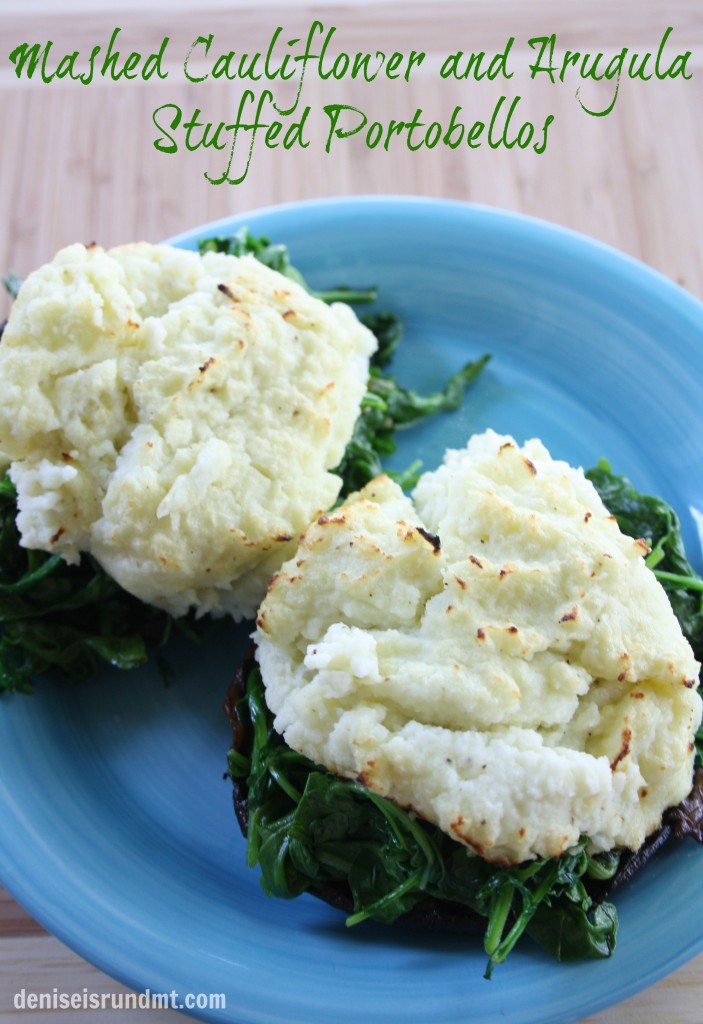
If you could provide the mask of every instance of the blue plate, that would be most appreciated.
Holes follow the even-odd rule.
[[[559,966],[527,942],[486,982],[480,941],[429,936],[369,925],[347,930],[340,915],[309,896],[290,902],[268,900],[260,890],[257,873],[244,866],[244,848],[232,815],[230,785],[223,778],[230,735],[220,704],[246,639],[246,629],[228,627],[204,649],[182,646],[170,651],[174,675],[167,688],[155,670],[114,673],[69,690],[47,683],[33,697],[15,696],[0,703],[1,880],[36,918],[88,960],[140,991],[201,995],[194,1010],[201,1018],[245,1024],[360,1024],[394,1022],[565,1024],[600,1010],[652,983],[703,949],[703,850],[690,841],[664,853],[621,894],[620,939],[613,960]],[[428,468],[437,465],[446,446],[463,446],[469,434],[490,426],[523,439],[539,435],[556,456],[588,466],[604,456],[639,487],[664,496],[680,513],[691,560],[702,569],[697,515],[703,512],[703,306],[667,280],[604,246],[535,220],[484,208],[431,200],[376,198],[332,200],[280,207],[221,221],[178,237],[175,244],[194,247],[198,239],[243,225],[289,245],[293,261],[315,286],[378,284],[382,306],[398,311],[407,325],[395,370],[403,382],[427,389],[439,384],[465,361],[490,351],[494,358],[458,413],[442,416],[402,436],[396,463],[402,467],[419,455]],[[204,1007],[208,994],[224,995],[227,1006]]]

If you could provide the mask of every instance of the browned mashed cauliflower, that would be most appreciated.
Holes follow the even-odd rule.
[[[274,578],[259,614],[256,637],[267,702],[288,745],[340,775],[363,780],[368,787],[425,817],[490,861],[504,864],[558,855],[586,835],[595,852],[618,846],[635,849],[659,825],[663,809],[681,802],[691,787],[694,733],[701,719],[701,700],[695,688],[699,669],[660,584],[644,563],[646,545],[623,535],[583,472],[553,459],[538,440],[524,445],[490,431],[471,440],[465,450],[448,452],[443,467],[422,477],[411,500],[383,476],[308,528],[295,555]]]
[[[9,463],[19,499],[18,524],[24,546],[60,554],[69,563],[89,551],[125,590],[178,616],[189,609],[251,617],[265,593],[268,578],[295,549],[299,532],[335,501],[342,481],[330,471],[340,460],[359,412],[376,340],[344,303],[329,306],[253,258],[194,252],[142,243],[110,249],[71,245],[26,279],[13,306],[0,348],[0,458]]]

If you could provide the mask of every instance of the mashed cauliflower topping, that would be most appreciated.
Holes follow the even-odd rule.
[[[659,824],[664,809],[681,801],[691,788],[694,733],[701,719],[701,700],[695,688],[699,668],[659,583],[643,561],[647,545],[624,536],[581,471],[553,459],[538,440],[521,447],[511,438],[489,432],[472,439],[465,450],[448,452],[443,467],[422,477],[410,502],[393,482],[381,476],[336,511],[320,517],[306,532],[296,554],[272,581],[257,622],[258,656],[275,725],[291,747],[343,776],[355,779],[433,822],[490,861],[508,864],[539,856],[557,856],[586,834],[595,852],[618,846],[635,849]]]
[[[193,253],[165,246],[134,244],[105,251],[95,246],[71,245],[26,280],[14,305],[0,345],[0,457],[12,462],[11,474],[18,491],[19,523],[23,546],[58,553],[70,563],[89,551],[126,590],[177,615],[189,610],[227,612],[237,617],[254,615],[270,574],[294,552],[300,530],[336,500],[341,482],[330,470],[339,463],[358,414],[376,341],[345,304],[327,305],[251,257]]]

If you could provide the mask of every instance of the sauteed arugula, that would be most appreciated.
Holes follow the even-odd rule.
[[[499,868],[474,855],[439,829],[351,780],[338,778],[288,748],[273,728],[257,667],[248,672],[245,696],[239,701],[236,712],[242,721],[242,734],[251,736],[251,748],[246,752],[234,747],[229,754],[229,774],[235,780],[245,780],[248,792],[247,823],[247,864],[260,867],[263,890],[269,895],[288,898],[341,882],[349,901],[348,926],[369,918],[388,924],[429,900],[450,901],[465,909],[467,923],[485,927],[484,944],[488,956],[487,977],[495,964],[502,963],[525,931],[561,960],[607,957],[614,950],[618,923],[615,908],[606,901],[596,905],[584,883],[589,878],[612,878],[618,866],[618,854],[589,855],[584,844],[557,859],[543,859],[510,868]]]
[[[67,565],[59,556],[22,548],[15,522],[17,512],[16,493],[8,474],[0,485],[0,690],[33,692],[35,675],[51,670],[75,681],[93,673],[102,662],[128,670],[146,662],[150,648],[161,650],[171,633],[173,622],[165,613],[144,604],[121,589],[100,567],[92,557],[85,556],[79,565]]]

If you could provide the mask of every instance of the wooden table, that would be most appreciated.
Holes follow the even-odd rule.
[[[0,3],[0,124],[3,128],[0,179],[0,266],[23,274],[52,257],[56,249],[75,240],[109,245],[139,238],[155,241],[210,219],[259,206],[317,196],[371,193],[411,193],[469,200],[524,212],[579,230],[643,260],[703,299],[702,210],[703,145],[701,141],[703,13],[699,0],[674,0],[670,3],[551,0],[446,0],[440,3],[258,3],[254,0],[153,3],[26,0],[21,4]],[[314,18],[337,29],[338,49],[408,53],[413,49],[427,51],[427,59],[404,80],[323,82],[310,70],[301,101],[317,111],[325,104],[348,103],[384,125],[392,118],[408,119],[419,106],[430,119],[446,120],[457,103],[471,121],[488,118],[502,96],[519,97],[520,118],[541,126],[552,113],[546,152],[486,146],[409,151],[403,144],[369,150],[359,135],[335,142],[329,155],[324,152],[325,120],[311,127],[308,148],[255,148],[249,172],[241,185],[210,184],[203,175],[223,172],[222,155],[195,151],[157,152],[152,112],[164,104],[176,104],[186,113],[198,106],[209,120],[230,119],[239,86],[221,81],[186,82],[182,63],[197,35],[212,33],[220,49],[255,50],[265,46],[275,26],[284,25],[287,39],[306,34]],[[0,894],[0,1020],[21,1020],[26,1015],[11,1006],[17,990],[119,992],[125,990],[47,934],[6,894]],[[672,27],[662,67],[691,50],[684,69],[691,77],[622,81],[612,113],[597,118],[584,112],[575,94],[592,110],[604,110],[612,100],[615,82],[580,81],[572,72],[553,84],[545,71],[530,77],[529,64],[536,59],[526,40],[556,32],[559,50],[614,53],[623,48],[656,52],[668,26]],[[123,50],[154,54],[167,34],[169,41],[162,67],[167,79],[78,82],[17,79],[7,56],[19,43],[52,40],[56,59],[77,49],[85,58],[95,44],[105,45],[117,25]],[[703,955],[651,989],[588,1020],[592,1024],[701,1024]],[[512,35],[511,79],[452,81],[439,77],[442,58],[456,49],[498,55]],[[121,1013],[120,1020],[176,1021],[171,1010]],[[192,78],[213,70],[201,44],[189,65]],[[61,1011],[62,1022],[85,1021],[91,1013]],[[33,1021],[57,1020],[52,1012],[34,1011]],[[281,102],[295,97],[290,85],[278,93]]]

